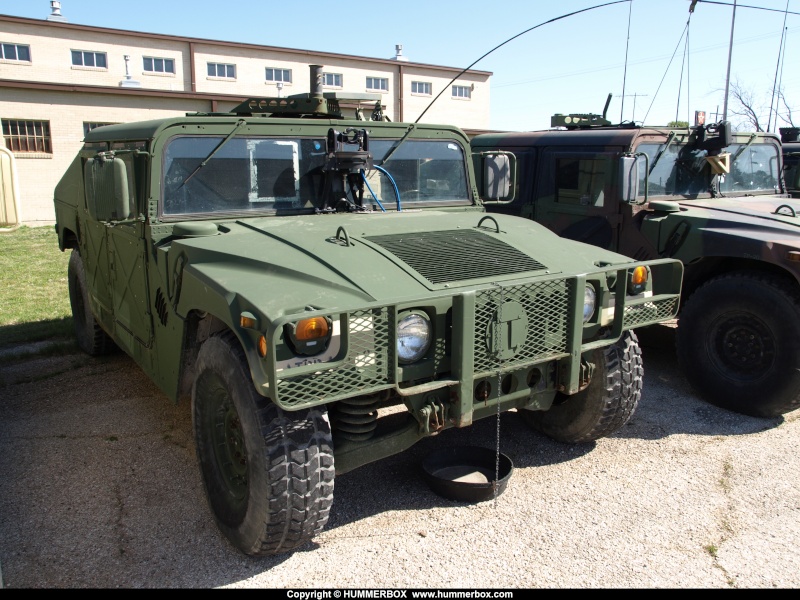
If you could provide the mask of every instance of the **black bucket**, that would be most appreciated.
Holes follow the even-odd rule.
[[[465,502],[478,502],[492,499],[495,495],[495,483],[497,496],[503,492],[513,471],[513,465],[509,456],[499,453],[499,470],[496,470],[497,451],[488,448],[473,446],[461,446],[459,447],[448,447],[434,451],[425,458],[422,464],[424,476],[431,489],[439,495],[448,499]]]

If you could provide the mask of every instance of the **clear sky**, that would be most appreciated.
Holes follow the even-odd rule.
[[[738,0],[734,18],[733,0],[700,0],[690,15],[691,0],[558,0],[401,0],[397,2],[225,2],[206,0],[138,0],[131,2],[84,0],[62,0],[61,13],[71,23],[137,31],[391,59],[399,43],[409,61],[461,68],[468,67],[491,72],[491,129],[527,130],[548,128],[553,113],[602,113],[609,92],[613,96],[606,116],[614,122],[633,120],[656,126],[676,119],[693,122],[695,109],[706,111],[708,122],[719,120],[723,111],[730,40],[733,26],[730,79],[751,92],[765,129],[774,85],[782,86],[796,125],[800,125],[800,72],[796,68],[800,54],[800,0]],[[50,13],[50,0],[0,0],[0,14],[45,19]],[[733,99],[728,96],[729,118],[736,124]]]

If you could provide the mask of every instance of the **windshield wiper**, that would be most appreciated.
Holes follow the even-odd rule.
[[[181,189],[191,179],[195,176],[200,169],[204,167],[223,146],[246,124],[246,120],[240,119],[232,130],[212,151],[181,183],[177,190]]]

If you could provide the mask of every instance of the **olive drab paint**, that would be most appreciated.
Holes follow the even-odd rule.
[[[83,350],[98,355],[114,344],[130,355],[172,401],[191,400],[198,459],[213,517],[230,542],[247,555],[293,551],[324,528],[333,497],[333,476],[402,451],[421,439],[517,408],[534,428],[567,442],[586,442],[616,431],[631,418],[641,394],[642,360],[633,329],[676,316],[683,270],[679,260],[655,256],[647,262],[561,238],[528,219],[486,212],[479,200],[467,135],[453,126],[388,122],[382,115],[379,97],[311,93],[279,98],[252,98],[227,111],[99,127],[88,132],[82,148],[56,188],[54,200],[60,249],[73,252],[70,286],[76,330]],[[631,281],[635,267],[646,267],[647,281]],[[589,419],[573,419],[574,410],[587,412]]]

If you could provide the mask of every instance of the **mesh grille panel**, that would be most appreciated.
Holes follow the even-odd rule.
[[[277,397],[281,404],[288,406],[296,406],[337,400],[382,389],[393,383],[391,376],[394,359],[391,346],[388,309],[384,307],[377,309],[352,312],[349,319],[349,340],[348,353],[344,361],[335,368],[304,375],[281,378],[282,373],[278,375],[277,388]]]
[[[406,263],[434,285],[450,282],[543,270],[545,266],[502,241],[476,230],[453,230],[451,231],[426,232],[365,237],[365,239],[378,245],[390,252]]]
[[[659,300],[638,305],[630,306],[625,307],[623,326],[626,329],[662,321],[674,317],[677,312],[678,304],[678,298],[667,298],[669,299]]]
[[[566,354],[569,325],[567,319],[572,312],[569,308],[569,299],[573,285],[573,280],[558,280],[532,284],[484,290],[476,296],[475,363],[476,376],[496,370],[500,364],[509,367],[524,363],[549,359]],[[491,342],[488,331],[501,302],[515,301],[523,306],[527,319],[527,331],[524,343],[518,352],[511,359],[500,361],[496,355],[489,347]]]

